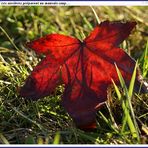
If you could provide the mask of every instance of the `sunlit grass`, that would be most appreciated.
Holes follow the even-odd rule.
[[[97,130],[88,133],[77,129],[69,116],[60,104],[60,100],[63,89],[60,86],[53,95],[37,101],[36,102],[25,100],[19,96],[18,91],[20,87],[35,65],[41,60],[42,56],[39,56],[29,49],[26,49],[25,44],[28,41],[50,33],[60,33],[74,36],[82,40],[86,37],[93,28],[95,26],[101,21],[108,20],[135,20],[138,24],[136,29],[126,41],[122,45],[130,55],[139,61],[140,67],[144,78],[148,79],[148,62],[147,58],[148,54],[148,49],[147,38],[144,34],[147,30],[147,17],[148,9],[145,7],[109,7],[105,6],[105,7],[26,7],[0,7],[0,87],[0,143],[7,144],[11,143],[18,144],[22,143],[29,144],[124,144],[147,143],[148,113],[148,95],[135,93],[133,92],[135,76],[135,70],[128,89],[118,70],[117,69],[121,84],[121,88],[114,83],[114,87],[111,92],[109,101],[97,112]]]

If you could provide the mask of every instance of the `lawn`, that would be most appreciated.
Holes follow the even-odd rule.
[[[114,85],[108,94],[108,100],[97,113],[97,129],[90,132],[85,132],[76,128],[71,118],[62,106],[60,101],[63,90],[63,86],[59,86],[56,90],[53,95],[40,99],[37,101],[29,101],[19,96],[19,89],[24,83],[26,78],[37,64],[44,56],[36,55],[33,50],[26,48],[25,44],[27,42],[51,33],[57,33],[75,37],[81,40],[87,36],[98,23],[106,20],[115,21],[119,20],[126,21],[136,21],[137,23],[136,27],[131,34],[120,46],[133,58],[138,61],[138,64],[141,70],[141,74],[146,82],[148,78],[148,7],[144,6],[132,6],[134,7],[125,6],[115,7],[111,6],[79,7],[66,6],[58,7],[4,7],[0,6],[0,144],[144,144],[148,143],[147,137],[148,135],[148,94],[141,94],[133,92],[131,88],[125,88],[123,80],[121,83],[123,84],[123,88],[119,88]]]

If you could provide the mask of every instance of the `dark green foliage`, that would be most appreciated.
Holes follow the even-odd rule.
[[[31,50],[25,48],[25,43],[30,40],[37,38],[50,33],[60,33],[77,37],[82,40],[91,31],[93,27],[97,25],[98,21],[110,20],[110,21],[117,20],[133,20],[138,23],[137,27],[126,41],[121,45],[133,58],[138,59],[142,74],[146,80],[148,77],[148,46],[147,42],[148,22],[148,7],[93,7],[98,17],[98,20],[90,7],[0,7],[0,122],[0,143],[5,144],[11,143],[16,144],[95,144],[124,144],[147,143],[148,127],[148,94],[134,94],[131,90],[130,96],[133,114],[129,113],[133,124],[137,123],[139,130],[136,129],[138,133],[138,137],[134,137],[128,122],[125,119],[125,113],[123,110],[123,100],[126,102],[127,97],[124,89],[118,88],[120,92],[117,96],[114,87],[111,87],[108,94],[109,100],[100,110],[97,114],[97,122],[98,126],[96,130],[89,133],[84,132],[78,129],[76,129],[71,119],[60,104],[60,99],[63,89],[61,85],[54,94],[36,102],[22,99],[24,98],[19,97],[18,90],[35,65],[41,60],[42,56],[38,56]],[[119,99],[119,94],[121,95],[121,99]]]

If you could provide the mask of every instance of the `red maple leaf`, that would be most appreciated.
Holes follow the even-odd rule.
[[[107,100],[107,90],[108,86],[112,84],[111,78],[117,84],[119,84],[119,81],[114,64],[115,62],[122,74],[125,81],[126,81],[127,85],[130,80],[135,66],[135,62],[125,51],[118,47],[118,46],[124,39],[128,37],[132,29],[135,27],[136,23],[134,22],[125,22],[127,23],[105,21],[96,27],[87,38],[85,38],[83,42],[77,39],[72,37],[59,34],[51,34],[33,41],[27,44],[28,47],[33,49],[39,54],[43,54],[47,56],[34,68],[31,74],[27,79],[25,85],[21,88],[20,92],[21,96],[35,100],[49,95],[53,92],[58,85],[64,84],[65,89],[62,98],[62,103],[64,107],[75,122],[77,126],[84,129],[89,128],[95,128],[95,115],[97,110],[101,104]],[[136,82],[139,88],[138,76]]]

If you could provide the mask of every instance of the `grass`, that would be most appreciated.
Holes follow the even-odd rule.
[[[109,7],[106,6],[102,7],[21,7],[0,7],[0,143],[5,144],[144,144],[148,143],[147,139],[148,131],[148,95],[135,93],[133,91],[135,73],[134,71],[129,89],[126,87],[119,71],[117,69],[121,83],[122,89],[114,84],[114,88],[110,90],[109,98],[105,105],[97,112],[97,127],[96,131],[90,132],[86,132],[76,129],[72,120],[60,104],[60,98],[63,91],[61,85],[52,96],[49,96],[35,102],[26,100],[23,98],[19,97],[18,90],[35,65],[40,61],[42,57],[37,55],[31,50],[25,48],[25,43],[30,40],[37,38],[50,33],[61,33],[67,35],[71,35],[81,39],[85,38],[98,22],[106,20],[134,20],[137,22],[137,26],[130,36],[121,46],[134,58],[139,61],[138,63],[140,66],[143,77],[146,79],[148,78],[148,46],[147,39],[148,11],[147,7]]]

